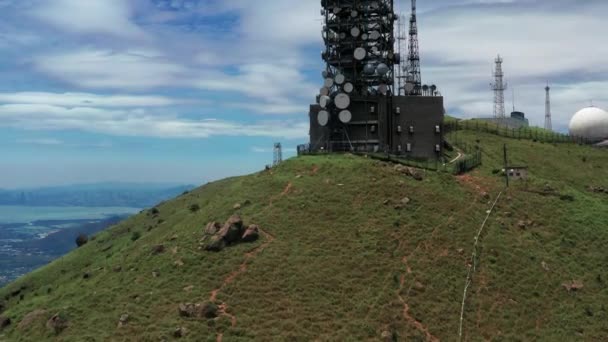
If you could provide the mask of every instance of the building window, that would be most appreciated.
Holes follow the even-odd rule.
[[[395,114],[399,115],[400,113],[401,115],[401,111],[400,107],[396,107],[395,112]]]
[[[377,126],[373,125],[371,127],[371,132],[374,133],[375,133],[376,129],[376,127]]]
[[[397,127],[397,133],[400,133],[398,134],[402,133],[402,128],[399,124]]]
[[[441,127],[438,125],[436,125],[435,128],[435,132],[437,133],[441,133]]]
[[[412,150],[412,145],[411,143],[407,143],[406,148],[407,152],[411,152]]]
[[[375,113],[375,108],[376,107],[372,106],[370,108],[370,113]]]
[[[409,133],[412,134],[414,133],[414,126],[410,126],[409,129]]]

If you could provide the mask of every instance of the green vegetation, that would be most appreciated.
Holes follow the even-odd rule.
[[[358,156],[309,156],[291,159],[273,169],[248,176],[214,182],[139,214],[100,234],[74,252],[0,290],[0,301],[12,323],[0,333],[0,340],[35,341],[55,338],[62,341],[151,340],[173,339],[179,327],[182,340],[215,341],[220,333],[225,341],[272,340],[350,341],[392,339],[399,341],[423,341],[434,337],[447,341],[457,340],[462,295],[475,236],[494,199],[503,188],[503,178],[495,170],[502,169],[502,146],[507,142],[511,163],[530,166],[530,180],[516,182],[503,195],[489,219],[482,239],[480,263],[471,286],[464,316],[464,341],[494,340],[595,341],[608,340],[608,252],[608,193],[590,191],[590,187],[608,187],[608,152],[571,144],[552,144],[505,138],[477,131],[457,131],[447,138],[481,148],[484,165],[461,177],[442,172],[417,171],[423,180],[416,180],[404,167]],[[215,253],[198,249],[207,222],[224,221],[237,211],[247,223],[259,225],[264,233],[257,242],[238,244]],[[220,313],[216,319],[180,316],[178,309],[181,303],[200,303]],[[44,326],[48,319],[57,313],[68,324],[59,333]],[[141,232],[141,238],[132,240],[133,232]]]

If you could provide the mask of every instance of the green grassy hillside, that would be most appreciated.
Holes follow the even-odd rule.
[[[517,183],[504,192],[490,216],[480,243],[481,253],[464,311],[463,341],[495,340],[594,341],[608,340],[608,251],[608,193],[590,191],[589,187],[608,187],[608,152],[570,144],[551,145],[461,130],[449,138],[482,148],[484,165],[464,177],[422,170],[424,180],[418,181],[393,165],[355,156],[310,156],[291,159],[273,170],[212,183],[137,215],[102,233],[80,249],[0,290],[0,312],[12,322],[0,332],[0,341],[151,341],[174,340],[177,327],[185,341],[301,340],[334,341],[390,340],[401,341],[458,341],[462,297],[476,235],[497,195],[503,190],[503,179],[495,173],[502,165],[502,144],[508,143],[512,163],[530,166],[531,180]],[[198,249],[206,224],[211,221],[223,221],[237,212],[247,224],[258,224],[263,231],[258,242],[233,245],[217,253]],[[219,307],[217,318],[180,317],[179,304],[212,302]],[[67,327],[58,333],[44,325],[55,313]],[[562,285],[574,282],[583,287],[569,291]]]

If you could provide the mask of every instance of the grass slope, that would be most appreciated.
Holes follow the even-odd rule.
[[[0,299],[6,299],[4,314],[14,322],[0,334],[0,340],[35,341],[172,340],[175,327],[188,329],[182,340],[215,341],[220,336],[226,341],[269,340],[323,341],[380,340],[383,334],[397,341],[457,340],[462,294],[475,235],[496,195],[503,189],[502,180],[491,172],[502,164],[502,144],[507,141],[513,163],[530,165],[531,181],[515,184],[506,192],[488,222],[482,242],[481,261],[467,301],[464,324],[465,340],[545,340],[592,341],[608,339],[607,289],[608,195],[589,192],[587,185],[607,186],[608,158],[606,152],[570,144],[550,145],[504,138],[476,132],[457,132],[460,141],[482,146],[485,165],[467,176],[455,177],[445,173],[426,172],[423,181],[417,181],[395,170],[395,166],[355,156],[313,156],[291,159],[271,171],[215,182],[158,206],[159,215],[145,211],[104,232],[82,248],[0,290]],[[246,222],[260,225],[269,235],[252,244],[240,244],[215,254],[198,250],[205,224],[212,220],[224,221],[235,212],[233,205],[250,201],[238,211]],[[218,288],[216,303],[225,305],[226,314],[213,321],[178,317],[178,303],[205,303]],[[69,320],[69,327],[57,336],[44,327],[46,320],[57,312]],[[17,327],[27,314],[39,308],[47,312],[22,328]],[[562,282],[580,280],[585,287],[574,294],[564,290]],[[166,247],[166,252],[153,256],[151,248],[161,243]],[[122,314],[129,314],[129,322],[119,329],[118,322]],[[398,205],[405,196],[412,200],[401,209]],[[531,221],[525,229],[519,227],[519,221]],[[189,210],[194,203],[202,208],[197,212]],[[139,232],[142,238],[132,241],[133,232]]]

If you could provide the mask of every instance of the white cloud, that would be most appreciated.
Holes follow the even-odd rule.
[[[107,34],[123,37],[137,38],[141,38],[145,35],[143,31],[131,21],[131,12],[129,1],[121,0],[49,0],[41,1],[39,6],[32,10],[31,14],[41,20],[69,32],[80,34],[94,34],[98,33]]]
[[[47,139],[20,139],[16,141],[17,143],[24,144],[40,145],[51,146],[62,145],[65,143],[61,140],[49,138],[45,138]]]
[[[189,102],[184,100],[177,100],[161,96],[121,95],[102,95],[86,93],[60,93],[38,92],[21,92],[17,93],[0,93],[0,103],[9,104],[28,104],[73,107],[81,106],[92,107],[102,107],[107,108],[112,107],[116,108],[125,107],[158,107],[175,105]]]
[[[209,120],[194,120],[150,112],[144,109],[108,109],[85,107],[79,107],[69,108],[57,106],[30,104],[11,104],[9,105],[0,105],[0,126],[34,130],[75,130],[121,136],[155,137],[162,138],[206,138],[222,136],[272,137],[277,138],[294,139],[305,138],[308,134],[308,126],[307,122],[278,121],[280,120],[247,123],[213,119]]]

